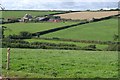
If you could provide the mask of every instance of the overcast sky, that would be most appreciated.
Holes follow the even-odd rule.
[[[32,10],[54,10],[52,9],[57,10],[79,10],[94,9],[109,8],[118,8],[118,1],[120,0],[0,0],[0,4],[6,8],[4,9],[11,10],[29,10],[27,9]]]

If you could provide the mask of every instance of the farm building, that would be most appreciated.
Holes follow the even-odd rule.
[[[58,19],[50,19],[49,22],[60,22],[62,20]]]
[[[51,16],[49,20],[49,22],[60,22],[61,20],[60,16]]]
[[[25,14],[23,18],[22,19],[23,22],[27,22],[32,20],[32,16],[29,14]]]
[[[37,17],[36,20],[39,21],[43,21],[56,22],[60,22],[61,21],[60,17],[56,16],[47,16],[43,17]]]
[[[48,21],[49,19],[49,17],[37,17],[36,20],[39,21]]]

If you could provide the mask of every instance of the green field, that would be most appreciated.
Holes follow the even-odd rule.
[[[115,33],[116,35],[118,32],[118,23],[117,21],[119,20],[115,19],[108,19],[110,20],[105,20],[97,22],[90,23],[82,25],[81,25],[74,27],[62,30],[55,32],[54,32],[40,36],[43,37],[51,37],[49,38],[55,37],[62,38],[73,39],[88,40],[100,40],[109,41],[113,41],[113,37]],[[64,22],[55,23],[45,22],[43,23],[18,23],[6,24],[2,25],[5,26],[9,29],[5,30],[5,35],[7,36],[11,34],[18,34],[22,31],[27,31],[33,33],[42,31],[51,29],[64,26],[74,24],[78,22],[68,22],[62,23]]]
[[[90,40],[97,40],[112,41],[113,39],[114,34],[117,34],[118,32],[118,19],[114,19],[113,17],[113,19],[98,21],[100,22],[95,22],[87,24],[76,26],[78,27],[75,27],[63,30],[52,33],[46,34],[41,37],[55,37],[62,38],[75,39]]]
[[[108,52],[97,51],[77,51],[71,50],[73,51],[65,50],[51,50],[33,49],[11,49],[11,57],[10,70],[8,71],[5,70],[6,58],[6,49],[4,48],[2,53],[3,71],[2,75],[4,76],[15,77],[24,77],[49,78],[55,78],[53,77],[62,78],[93,78],[97,77],[104,78],[109,78],[118,77],[117,64],[118,56],[117,52],[112,52],[106,51]]]
[[[2,59],[2,63],[0,64],[0,68],[2,65],[2,76],[4,77],[25,78],[117,78],[118,76],[118,52],[116,51],[105,51],[107,47],[112,45],[109,45],[97,44],[91,43],[73,42],[69,40],[68,41],[64,41],[64,39],[71,39],[76,40],[74,41],[81,40],[87,40],[85,41],[93,40],[98,41],[96,40],[105,41],[113,41],[113,38],[114,34],[118,34],[118,19],[114,17],[114,18],[109,19],[96,22],[87,23],[87,24],[80,25],[65,29],[50,33],[44,34],[45,35],[40,35],[40,38],[36,38],[32,37],[32,39],[24,39],[22,40],[30,42],[29,46],[31,46],[32,42],[39,42],[47,44],[49,43],[60,44],[60,43],[72,45],[72,44],[82,49],[87,46],[92,45],[96,45],[96,50],[98,50],[99,51],[71,50],[57,50],[57,48],[53,49],[35,49],[21,48],[11,48],[10,69],[11,70],[6,70],[6,61],[7,63],[6,57],[7,49],[5,48],[0,49],[0,52],[2,49],[2,51],[0,55],[0,59]],[[67,21],[65,22],[57,22],[59,23],[51,22],[36,22],[38,23],[30,22],[26,23],[20,22],[15,23],[1,24],[3,26],[7,27],[4,32],[5,37],[9,36],[14,34],[17,35],[21,32],[26,31],[32,33],[34,33],[52,29],[78,23],[79,22]],[[55,13],[59,13],[61,12],[49,11],[4,11],[1,13],[3,13],[2,17],[5,18],[21,18],[26,14],[30,14],[33,16],[41,16]],[[6,39],[6,43],[5,41],[3,41],[5,46],[9,47],[9,45],[17,46],[16,45],[17,42],[18,47],[20,47],[17,41],[13,44],[9,44]],[[23,47],[24,47],[25,42],[20,41]],[[49,38],[52,40],[45,40],[45,38]],[[57,46],[55,45],[54,47],[59,47],[59,45]],[[59,39],[59,38],[63,38],[63,39]],[[44,44],[41,45],[45,46]],[[36,43],[35,46],[37,45]],[[1,74],[1,69],[0,72]]]
[[[7,30],[5,30],[5,35],[7,36],[11,34],[18,34],[22,31],[27,31],[33,33],[42,31],[51,29],[64,26],[66,25],[70,25],[76,23],[74,22],[68,22],[64,23],[62,22],[56,23],[48,22],[45,22],[41,23],[14,23],[8,24],[4,24],[2,25],[7,27]]]
[[[20,18],[24,16],[26,14],[31,14],[33,16],[42,16],[50,14],[58,13],[62,13],[61,12],[49,11],[2,11],[2,17],[5,18]],[[0,11],[0,13],[1,13],[1,12]]]

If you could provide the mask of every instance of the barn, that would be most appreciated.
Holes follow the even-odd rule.
[[[25,14],[23,18],[22,19],[23,22],[27,22],[32,20],[32,16],[29,14]]]

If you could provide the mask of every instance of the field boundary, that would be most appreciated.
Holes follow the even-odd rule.
[[[106,41],[94,40],[80,40],[70,39],[58,38],[57,37],[51,38],[39,37],[41,38],[32,38],[34,39],[38,39],[51,40],[64,41],[76,42],[87,43],[102,44],[106,44],[104,45],[108,44],[106,45],[113,44],[120,44],[120,42],[110,41]]]
[[[47,30],[34,33],[31,34],[34,36],[38,36],[38,38],[41,34],[42,35],[54,32],[65,29],[78,26],[79,25],[81,25],[89,23],[96,22],[104,20],[110,19],[115,16],[119,16],[120,15],[114,15],[114,16],[110,16],[99,19],[95,19],[91,21],[86,21],[74,24],[60,27],[59,28],[55,28]]]
[[[61,27],[57,28],[55,28],[43,31],[34,33],[31,35],[36,36],[37,36],[46,34],[54,32],[65,29],[73,27],[84,24],[88,23],[90,22],[82,22],[80,23],[74,24]]]

